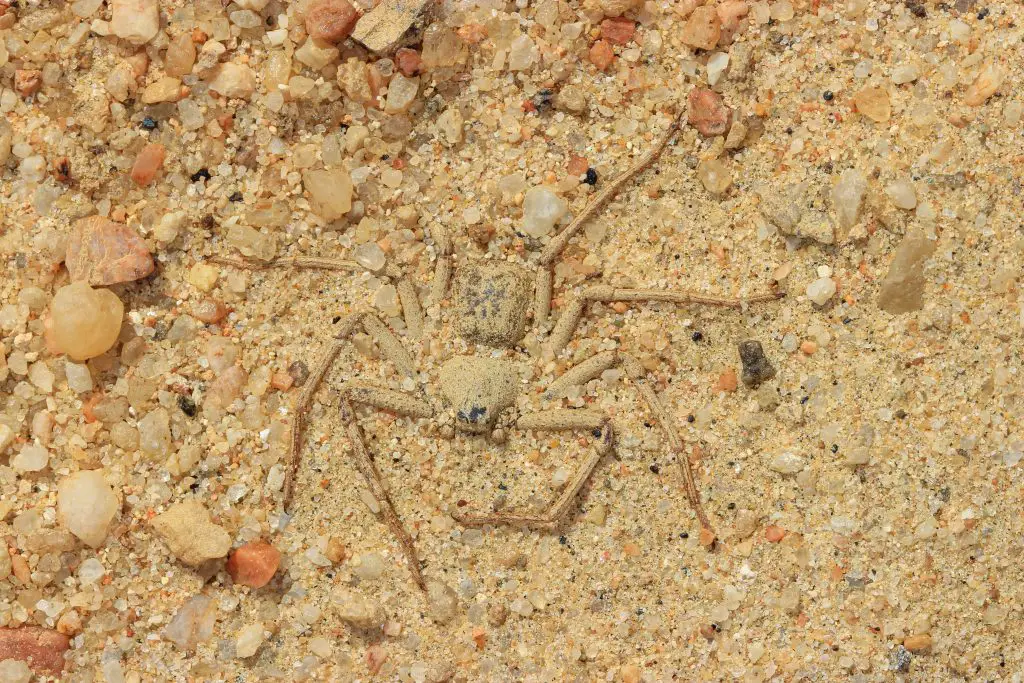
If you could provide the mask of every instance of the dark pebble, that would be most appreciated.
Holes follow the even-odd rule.
[[[183,395],[179,395],[177,401],[179,407],[182,412],[189,417],[195,417],[198,411],[197,405],[191,397]]]
[[[890,655],[890,670],[897,672],[904,673],[909,672],[910,666],[912,659],[912,654],[902,645],[897,645]]]
[[[755,387],[761,383],[770,379],[776,375],[776,370],[765,356],[761,343],[755,340],[748,340],[740,343],[738,347],[742,368],[741,378],[744,384],[749,387]]]

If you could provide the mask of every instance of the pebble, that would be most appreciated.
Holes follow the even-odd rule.
[[[968,88],[965,95],[965,103],[970,106],[981,106],[999,89],[1005,77],[1003,70],[993,63],[988,63]]]
[[[761,342],[754,340],[746,340],[737,345],[742,365],[741,379],[746,387],[755,387],[764,382],[773,378],[776,374],[776,370],[766,357]]]
[[[153,182],[165,159],[166,151],[164,145],[157,143],[151,143],[142,148],[135,161],[130,173],[131,178],[139,187],[144,187]]]
[[[915,189],[911,182],[907,179],[899,179],[885,187],[885,193],[896,207],[901,209],[910,210],[914,209],[917,205],[917,198]]]
[[[888,271],[881,283],[878,301],[879,308],[893,315],[920,310],[924,302],[924,268],[925,264],[936,248],[936,241],[928,238],[919,229],[906,234],[896,249]]]
[[[309,195],[313,212],[325,221],[330,222],[336,221],[351,211],[353,191],[351,177],[346,169],[339,167],[334,168],[304,171],[302,175],[303,186]]]
[[[32,671],[28,665],[24,662],[13,659],[6,659],[0,662],[0,681],[7,683],[30,683],[32,676]]]
[[[614,60],[615,56],[611,44],[605,40],[597,40],[590,48],[588,56],[590,61],[598,70],[603,71],[607,70]]]
[[[279,568],[281,556],[279,551],[272,545],[263,541],[253,541],[245,544],[235,550],[227,561],[226,568],[234,583],[259,589],[269,583]]]
[[[427,587],[427,610],[432,620],[440,624],[449,623],[454,617],[457,611],[458,603],[456,592],[449,586],[439,582],[428,582]]]
[[[729,62],[729,54],[724,52],[717,52],[708,59],[707,66],[707,80],[710,85],[715,85],[728,68]]]
[[[781,474],[795,474],[803,470],[806,465],[805,461],[802,457],[790,452],[784,452],[777,455],[770,461],[769,466],[771,470]]]
[[[373,272],[380,272],[386,264],[386,255],[379,245],[373,242],[367,242],[356,246],[353,250],[353,259],[362,266]]]
[[[331,536],[328,540],[324,554],[327,559],[334,565],[339,564],[345,560],[347,556],[347,551],[342,539],[336,536]]]
[[[786,530],[778,526],[770,525],[765,528],[765,537],[768,542],[773,543],[779,543],[786,537]]]
[[[94,387],[93,379],[90,371],[87,365],[77,363],[67,360],[64,367],[65,375],[69,389],[77,393],[82,394],[91,392]]]
[[[838,225],[844,232],[848,232],[858,223],[862,200],[867,189],[867,180],[863,173],[856,169],[846,169],[842,173],[832,192],[832,200],[836,212]]]
[[[77,574],[80,582],[83,586],[91,585],[102,579],[106,572],[102,563],[95,558],[88,558],[79,565]]]
[[[732,186],[732,177],[731,172],[725,164],[715,159],[710,159],[699,162],[696,172],[697,176],[706,190],[715,195],[720,195],[726,192]]]
[[[707,50],[711,50],[717,45],[721,35],[721,20],[714,6],[703,6],[695,9],[687,20],[680,37],[683,43],[691,47]]]
[[[246,658],[255,655],[264,641],[264,627],[261,622],[245,625],[239,632],[235,640],[236,655],[241,658]]]
[[[537,238],[547,235],[551,232],[555,225],[568,212],[568,202],[560,197],[547,186],[535,186],[526,191],[523,207],[522,232],[532,237]]]
[[[581,114],[587,111],[587,99],[585,91],[580,87],[573,85],[566,85],[556,94],[553,100],[554,109],[574,114]]]
[[[184,650],[194,651],[199,644],[207,641],[212,637],[216,623],[217,605],[211,598],[204,595],[196,595],[185,602],[165,628],[163,633],[166,638]]]
[[[907,636],[903,641],[903,645],[909,652],[916,653],[930,649],[934,643],[931,634],[925,633]]]
[[[16,69],[14,79],[14,88],[22,97],[27,98],[37,93],[41,88],[43,82],[42,75],[42,71],[35,69]]]
[[[192,566],[197,566],[210,559],[222,558],[227,555],[231,545],[231,537],[224,528],[212,522],[209,513],[202,503],[194,500],[190,500],[170,506],[168,510],[154,518],[151,523],[158,534],[167,544],[172,554],[185,564]]]
[[[117,513],[119,506],[118,498],[99,470],[89,470],[73,473],[59,483],[57,495],[57,513],[61,524],[88,546],[97,548],[103,544],[110,524]]]
[[[381,577],[385,570],[385,564],[383,559],[379,553],[373,552],[368,552],[360,555],[356,560],[355,565],[353,570],[356,576],[364,580],[370,581],[375,580]]]
[[[145,243],[134,230],[123,224],[115,222],[101,216],[91,216],[76,221],[67,247],[65,263],[73,281],[85,281],[94,286],[104,286],[137,280],[151,274],[155,268],[155,263]]]
[[[878,123],[887,122],[891,116],[891,106],[888,91],[881,87],[864,87],[853,96],[858,112]]]
[[[409,77],[399,73],[394,75],[388,86],[387,96],[385,102],[385,112],[390,114],[405,112],[413,103],[419,90],[420,80],[418,76]]]
[[[84,282],[76,282],[60,288],[55,295],[51,306],[52,336],[55,346],[75,361],[83,361],[103,354],[113,346],[119,336],[124,309],[123,304],[114,293],[106,289],[94,289]]]
[[[0,456],[4,453],[15,440],[17,436],[16,432],[8,425],[0,422]]]
[[[209,89],[226,97],[248,100],[254,92],[256,87],[256,80],[255,73],[248,65],[225,62],[216,67],[213,77],[209,84]]]
[[[167,456],[172,447],[172,435],[170,429],[170,418],[167,410],[161,407],[148,412],[138,423],[139,444],[142,451],[151,457],[162,459]]]
[[[401,48],[395,52],[395,63],[400,73],[409,77],[414,76],[419,74],[422,68],[422,59],[419,52],[410,48]]]
[[[732,117],[732,110],[725,104],[721,95],[709,89],[703,88],[696,88],[690,91],[688,99],[688,120],[704,137],[713,137],[726,134],[729,130]]]
[[[913,63],[907,63],[898,65],[893,69],[891,77],[894,84],[901,85],[915,81],[919,78],[920,71],[917,65]]]
[[[212,290],[215,286],[219,277],[219,271],[217,267],[208,263],[202,262],[198,262],[191,267],[188,275],[188,279],[191,284],[201,291],[208,292]]]
[[[49,462],[49,451],[42,446],[34,444],[27,444],[13,457],[10,460],[11,467],[17,472],[21,473],[41,471],[47,467]]]
[[[338,618],[356,628],[363,629],[371,629],[380,628],[384,621],[384,612],[378,604],[358,591],[344,587],[338,587],[332,591],[330,599]]]
[[[715,387],[715,391],[724,392],[732,392],[736,391],[738,384],[737,378],[735,370],[730,368],[719,375]]]
[[[69,637],[50,629],[34,626],[23,626],[19,628],[0,627],[0,661],[13,660],[27,663],[34,672],[46,675],[60,677],[64,667],[64,655],[70,644]]]
[[[599,4],[601,10],[605,16],[612,17],[620,16],[632,10],[639,9],[643,4],[642,0],[600,0]]]
[[[168,76],[164,76],[147,86],[143,91],[141,95],[141,101],[145,104],[156,104],[166,102],[177,102],[181,97],[181,80]]]
[[[615,45],[624,45],[633,40],[636,28],[635,22],[624,17],[616,17],[603,20],[600,25],[601,38],[602,38]]]
[[[816,305],[823,306],[835,295],[837,288],[835,281],[831,278],[827,277],[821,277],[809,283],[806,289],[806,293],[809,299]]]
[[[144,44],[155,38],[159,31],[160,21],[158,0],[111,0],[111,14],[110,29],[114,35],[137,45]]]
[[[619,680],[623,683],[638,683],[642,680],[641,676],[641,672],[638,666],[631,664],[627,664],[619,667]]]
[[[195,45],[189,32],[185,32],[169,42],[165,57],[164,70],[167,75],[178,78],[190,74],[196,59],[196,52]]]

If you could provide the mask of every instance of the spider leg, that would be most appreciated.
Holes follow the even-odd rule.
[[[274,268],[308,269],[353,272],[361,272],[366,269],[356,261],[305,256],[285,257],[264,261],[234,257],[215,256],[210,259],[214,263],[252,270],[262,270]],[[397,266],[389,263],[384,271],[385,275],[395,281],[397,290],[402,306],[404,319],[410,336],[417,339],[421,334],[423,325],[423,312],[417,295],[411,282]]]
[[[686,495],[701,524],[702,528],[714,533],[709,520],[703,509],[691,464],[684,451],[683,443],[673,422],[672,417],[655,391],[647,373],[637,360],[628,354],[618,351],[599,352],[571,368],[550,384],[545,393],[546,398],[560,398],[571,387],[584,384],[597,377],[606,370],[613,367],[621,367],[634,384],[655,420],[662,428],[668,440],[670,450],[674,453],[682,471]]]
[[[742,298],[722,297],[689,290],[676,290],[617,288],[607,285],[597,285],[588,288],[570,300],[558,320],[549,339],[550,349],[556,354],[562,350],[572,338],[590,303],[597,302],[636,302],[651,303],[664,302],[678,304],[695,304],[740,309],[750,304],[773,301],[783,297],[785,292],[776,291],[757,294]]]
[[[553,264],[560,256],[570,241],[607,202],[618,194],[627,183],[657,160],[680,126],[684,110],[681,110],[674,118],[668,128],[647,153],[595,195],[576,218],[547,244],[540,257],[540,263],[535,288],[534,319],[537,327],[544,327],[550,311],[553,283]]]
[[[424,590],[425,586],[412,540],[399,519],[365,444],[362,431],[355,419],[352,403],[360,403],[409,417],[430,417],[435,413],[429,403],[418,397],[402,392],[357,381],[344,386],[341,413],[353,451],[356,465],[381,508],[381,514],[402,548],[417,584]],[[345,319],[336,338],[317,364],[295,406],[284,491],[284,506],[286,510],[291,508],[302,446],[307,412],[315,393],[338,354],[355,331],[361,327],[376,340],[384,355],[402,370],[403,364],[408,363],[408,374],[412,373],[412,360],[396,336],[372,313],[357,313]]]
[[[613,434],[611,424],[605,414],[592,410],[553,409],[525,414],[518,419],[516,425],[519,429],[543,431],[589,431],[595,436],[595,442],[592,451],[556,500],[544,513],[536,514],[509,512],[485,513],[455,513],[452,517],[465,526],[502,525],[516,525],[551,531],[558,527],[571,508],[579,492],[600,460],[613,447]]]
[[[430,231],[435,243],[437,252],[437,259],[429,299],[430,305],[438,305],[446,296],[451,279],[452,269],[452,259],[453,245],[447,231],[439,224],[433,224]]]
[[[352,403],[348,398],[343,398],[341,412],[342,418],[346,425],[348,436],[351,443],[356,466],[366,481],[374,498],[378,501],[385,522],[397,539],[406,557],[410,569],[417,584],[421,589],[426,590],[426,585],[419,566],[419,562],[412,539],[402,524],[387,493],[375,464],[366,447],[362,431],[356,420]]]

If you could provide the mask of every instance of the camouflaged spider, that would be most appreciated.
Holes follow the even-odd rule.
[[[525,337],[532,294],[534,326],[543,331],[550,311],[553,282],[553,265],[574,235],[625,184],[655,161],[680,126],[677,117],[651,150],[592,199],[575,220],[552,239],[539,256],[536,276],[531,278],[524,266],[506,262],[480,260],[455,267],[452,241],[440,230],[433,230],[438,253],[430,298],[438,303],[447,297],[453,278],[456,295],[441,315],[451,315],[459,337],[477,346],[477,355],[456,355],[441,363],[438,375],[440,397],[397,390],[356,380],[342,387],[341,413],[357,466],[379,504],[381,513],[400,543],[418,586],[425,587],[412,540],[395,512],[355,418],[353,406],[359,404],[415,419],[437,420],[441,436],[451,438],[456,431],[503,443],[510,430],[575,431],[588,435],[593,443],[591,453],[545,512],[457,512],[452,516],[465,526],[514,525],[550,530],[558,526],[601,458],[614,447],[610,417],[598,410],[554,408],[517,415],[513,406],[520,387],[516,362],[503,357]],[[616,366],[633,382],[665,436],[681,468],[686,494],[703,528],[711,531],[679,433],[641,364],[622,351],[602,351],[569,369],[546,388],[545,398],[558,399],[572,386],[584,384]],[[292,501],[306,413],[318,385],[345,344],[360,329],[376,341],[382,355],[407,377],[416,377],[415,361],[398,336],[373,312],[360,312],[345,318],[333,343],[310,376],[296,404],[284,498],[286,510]],[[684,290],[636,289],[597,284],[572,295],[546,341],[556,355],[567,345],[592,302],[700,304],[736,308],[781,297],[777,291],[741,299],[717,297]],[[396,282],[408,336],[416,340],[424,330],[424,313],[414,287],[397,267],[390,264],[384,273]],[[354,262],[296,256],[259,264],[230,259],[216,259],[223,263],[252,268],[284,267],[355,271],[362,269]]]

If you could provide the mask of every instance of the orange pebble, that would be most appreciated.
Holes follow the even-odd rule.
[[[131,170],[131,178],[138,185],[142,187],[149,185],[154,179],[158,171],[163,164],[166,154],[165,147],[157,142],[146,145],[140,152]]]
[[[730,368],[721,374],[718,379],[715,387],[716,391],[735,392],[738,386],[737,377],[735,370]]]
[[[818,344],[811,340],[807,340],[801,343],[800,348],[801,352],[807,355],[812,355],[816,352],[818,348]]]
[[[603,71],[607,69],[613,61],[615,56],[610,43],[605,40],[599,40],[594,43],[589,52],[589,59],[599,70]]]
[[[783,540],[787,533],[785,529],[774,525],[769,525],[765,531],[765,538],[772,543],[777,543]]]

